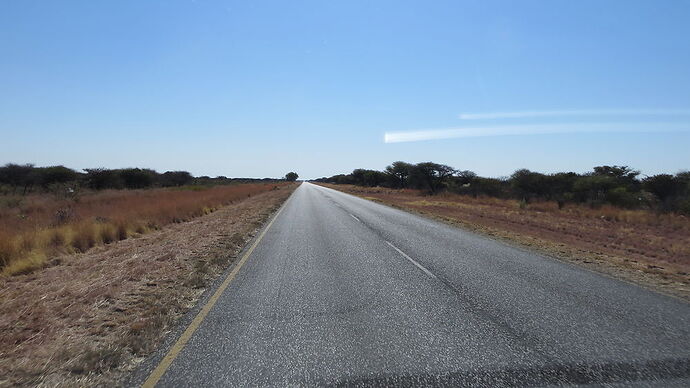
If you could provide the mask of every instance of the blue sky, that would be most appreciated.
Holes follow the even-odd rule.
[[[0,163],[64,164],[72,168],[141,166],[164,170],[186,169],[197,175],[277,177],[292,169],[307,179],[349,171],[357,167],[381,169],[394,160],[435,161],[488,176],[503,176],[523,167],[543,172],[566,171],[584,172],[600,164],[627,164],[650,174],[690,169],[690,1],[315,1],[311,2],[259,1],[15,1],[0,2]],[[384,142],[388,135],[431,130],[446,134],[430,140]]]

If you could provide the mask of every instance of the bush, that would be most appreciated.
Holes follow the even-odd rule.
[[[95,190],[112,189],[118,189],[124,187],[124,184],[117,170],[110,170],[102,168],[96,168],[94,169],[85,169],[86,173],[85,181],[88,187]]]
[[[617,187],[610,190],[606,193],[606,201],[612,205],[624,208],[637,208],[642,198],[634,193],[630,193],[627,188],[623,187]]]
[[[52,166],[50,167],[35,168],[35,172],[38,177],[38,181],[43,188],[46,189],[53,185],[59,184],[63,184],[76,181],[80,175],[75,171],[63,166]]]
[[[177,187],[186,185],[192,183],[194,178],[189,172],[185,171],[167,171],[160,176],[160,180],[161,186],[166,187]]]
[[[447,182],[456,171],[456,170],[449,166],[430,162],[415,164],[410,173],[409,181],[411,186],[420,189],[426,190],[431,194],[435,194],[444,189],[445,189]]]
[[[9,163],[0,168],[0,183],[11,186],[14,192],[18,188],[23,187],[25,193],[31,186],[35,185],[34,164],[29,164],[19,165],[17,164]]]
[[[145,188],[153,186],[156,180],[158,174],[154,171],[149,169],[131,168],[119,170],[119,175],[122,180],[124,184],[125,188],[132,189],[138,189]]]

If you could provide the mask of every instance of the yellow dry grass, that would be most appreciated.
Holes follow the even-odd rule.
[[[243,184],[191,190],[169,189],[106,191],[86,194],[75,201],[48,195],[34,195],[16,200],[0,201],[6,205],[0,209],[0,273],[7,275],[25,274],[48,264],[52,258],[64,253],[83,253],[95,246],[107,244],[158,229],[166,224],[182,222],[212,212],[220,207],[256,194],[268,191],[285,184],[262,183],[258,184]]]

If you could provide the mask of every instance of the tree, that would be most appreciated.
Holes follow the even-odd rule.
[[[575,183],[579,177],[578,173],[571,172],[566,173],[558,173],[547,176],[548,188],[548,199],[556,201],[560,210],[564,207],[566,202],[572,201],[574,199],[573,188]]]
[[[185,171],[167,171],[160,176],[160,181],[162,186],[166,187],[177,186],[182,186],[191,183],[193,180],[193,176],[189,172]]]
[[[118,189],[123,187],[123,183],[121,178],[119,175],[117,170],[113,170],[102,168],[94,168],[92,169],[83,169],[86,173],[85,181],[88,187],[95,190],[114,189]]]
[[[518,195],[524,202],[529,203],[533,197],[545,197],[548,191],[548,186],[546,176],[543,174],[531,171],[527,169],[519,169],[512,174],[510,179],[511,185]]]
[[[396,187],[403,188],[407,187],[407,182],[411,171],[413,167],[412,164],[400,161],[397,161],[386,167],[385,173],[392,177],[396,183]]]
[[[477,174],[472,171],[466,170],[462,170],[464,171],[458,171],[455,176],[459,184],[463,185],[467,185],[473,183],[477,178]]]
[[[619,187],[619,183],[615,177],[606,175],[586,175],[588,176],[583,176],[576,180],[573,186],[573,190],[576,197],[580,202],[588,202],[593,206],[602,204],[608,192],[616,187]]]
[[[34,171],[35,169],[33,164],[18,165],[18,164],[9,163],[0,168],[0,183],[12,186],[13,190],[19,187],[24,187],[24,193],[35,181]]]
[[[593,168],[594,171],[592,175],[609,177],[616,180],[618,186],[625,186],[630,191],[635,191],[639,190],[639,182],[636,177],[641,173],[639,171],[633,170],[627,166],[617,166],[598,166]]]
[[[132,168],[118,170],[120,176],[123,182],[125,187],[129,189],[136,189],[149,187],[153,185],[158,175],[156,171],[148,169]]]
[[[449,166],[430,162],[423,162],[414,166],[410,173],[410,183],[419,188],[427,189],[431,195],[438,193],[444,186],[447,180],[455,173],[455,169]]]
[[[670,210],[673,199],[681,194],[685,186],[682,180],[669,174],[658,174],[644,179],[642,183],[645,190],[655,195],[661,203],[662,210]]]
[[[594,172],[594,175],[607,176],[622,180],[631,181],[635,179],[640,172],[632,169],[627,166],[608,166],[598,166],[593,168]]]
[[[510,197],[510,187],[509,183],[506,179],[486,178],[482,177],[478,177],[473,185],[474,187],[473,191],[473,195],[484,195],[492,197],[502,198],[506,198]]]
[[[448,189],[454,192],[461,194],[468,194],[476,197],[478,194],[477,190],[479,186],[477,185],[478,179],[477,175],[473,172],[468,170],[462,171],[457,171],[453,177],[450,180],[448,184]]]
[[[341,174],[339,174],[334,176],[329,179],[329,183],[342,184],[354,184],[354,181],[351,175]]]
[[[45,167],[34,169],[38,175],[38,180],[43,188],[46,189],[55,184],[62,184],[75,181],[79,175],[76,171],[60,165],[58,166]]]
[[[285,179],[292,182],[296,181],[299,176],[297,173],[293,172],[290,172],[285,175]]]

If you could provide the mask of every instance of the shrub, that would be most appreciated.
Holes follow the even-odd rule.
[[[64,166],[53,166],[49,167],[34,168],[38,177],[38,181],[43,188],[46,189],[52,185],[57,184],[63,184],[68,182],[72,182],[77,180],[79,176],[77,172]]]
[[[681,203],[679,206],[679,212],[683,214],[688,215],[690,216],[690,198],[688,198],[681,202]]]
[[[102,168],[98,168],[94,169],[85,169],[86,173],[86,182],[87,186],[95,190],[112,189],[122,188],[124,184],[117,170],[110,170]]]
[[[13,192],[18,188],[23,187],[25,193],[31,186],[35,185],[36,178],[34,172],[34,165],[32,164],[19,165],[17,164],[9,163],[0,168],[0,183],[9,185],[13,188]]]
[[[162,186],[167,187],[178,186],[183,186],[188,184],[192,182],[194,178],[189,172],[185,171],[167,171],[160,176],[160,182]]]
[[[119,170],[119,175],[123,182],[125,187],[129,189],[135,189],[144,188],[152,186],[155,182],[158,174],[154,171],[149,169],[131,168]]]
[[[42,253],[38,252],[33,252],[25,256],[23,256],[21,260],[16,259],[3,268],[3,274],[8,275],[19,275],[26,274],[30,273],[35,270],[41,268],[45,266],[47,260],[46,256]]]
[[[617,187],[610,190],[606,193],[606,201],[612,205],[624,208],[635,208],[640,201],[640,197],[634,193],[630,193],[625,187]]]

